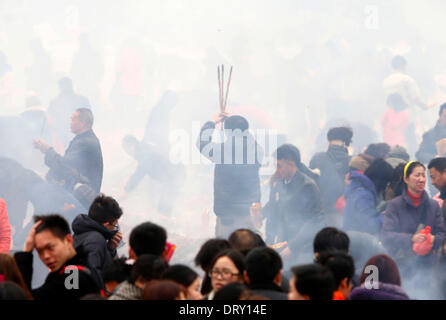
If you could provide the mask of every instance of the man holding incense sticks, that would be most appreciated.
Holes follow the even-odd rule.
[[[215,164],[214,175],[214,212],[217,216],[216,231],[216,236],[227,238],[231,232],[239,228],[255,229],[250,213],[250,206],[260,202],[260,185],[259,170],[263,155],[263,151],[248,130],[249,126],[248,122],[244,117],[237,115],[230,116],[223,112],[216,115],[213,121],[206,122],[201,129],[197,144],[201,153]],[[225,139],[218,143],[211,140],[218,123],[223,123]]]

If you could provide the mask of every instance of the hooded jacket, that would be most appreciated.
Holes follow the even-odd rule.
[[[316,153],[310,161],[310,168],[313,169],[319,168],[320,172],[320,177],[316,180],[321,193],[325,212],[335,212],[334,206],[336,201],[344,192],[344,176],[349,170],[349,163],[351,158],[348,154],[348,151],[346,147],[335,145],[330,145],[327,151]]]
[[[351,170],[349,178],[351,182],[346,188],[344,195],[346,203],[343,215],[343,229],[347,231],[351,230],[369,233],[373,235],[379,235],[381,228],[383,216],[376,210],[377,204],[377,195],[375,187],[372,181],[365,175]]]
[[[400,286],[388,283],[378,282],[378,289],[369,289],[365,287],[365,284],[363,284],[359,287],[353,289],[349,295],[348,300],[411,300],[407,294]]]
[[[423,163],[428,163],[437,155],[436,142],[446,137],[446,127],[442,127],[437,120],[435,127],[423,134],[422,141],[418,150],[415,155],[418,160]]]
[[[105,227],[88,216],[84,214],[79,214],[74,220],[72,224],[74,243],[74,247],[77,251],[80,247],[85,254],[87,259],[88,265],[91,269],[99,275],[104,265],[116,256],[116,250],[109,249],[108,242],[114,235],[114,231],[107,230]]]

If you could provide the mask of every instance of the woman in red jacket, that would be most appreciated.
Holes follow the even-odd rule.
[[[4,200],[0,198],[0,253],[5,253],[9,252],[11,244],[11,224],[10,226],[7,210],[6,204]]]

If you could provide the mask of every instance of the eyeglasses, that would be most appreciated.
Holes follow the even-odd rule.
[[[110,225],[113,226],[114,230],[113,228],[113,231],[117,231],[116,232],[120,230],[120,227],[118,222],[116,222],[116,225],[115,225],[110,222]]]
[[[239,273],[232,273],[230,270],[226,269],[220,270],[216,269],[212,269],[210,272],[211,277],[215,277],[215,278],[219,275],[224,279],[229,279],[233,276],[238,276],[241,274]]]

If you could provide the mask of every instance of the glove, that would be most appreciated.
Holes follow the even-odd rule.
[[[424,256],[428,254],[432,249],[433,245],[432,236],[430,235],[431,231],[431,230],[430,226],[426,226],[425,228],[419,231],[419,233],[424,234],[427,236],[425,241],[418,243],[414,243],[413,246],[413,250],[417,255]]]

